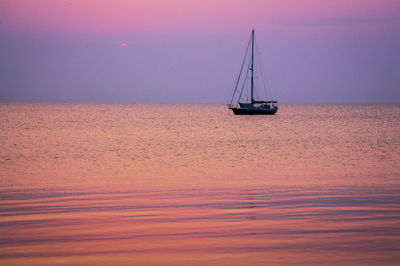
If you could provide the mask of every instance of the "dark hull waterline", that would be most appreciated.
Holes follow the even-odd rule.
[[[265,110],[241,108],[230,108],[234,113],[236,115],[273,115],[277,112],[277,108],[275,109]]]

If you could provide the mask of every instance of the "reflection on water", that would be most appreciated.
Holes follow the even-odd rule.
[[[282,105],[277,116],[234,116],[224,105],[214,104],[49,104],[10,103],[0,105],[0,166],[2,170],[0,185],[32,187],[53,186],[90,186],[94,183],[103,185],[128,184],[141,187],[168,186],[206,186],[242,186],[248,184],[302,185],[306,184],[365,185],[398,182],[400,154],[400,105]]]
[[[0,264],[127,264],[288,264],[395,264],[400,262],[400,105],[282,105],[278,115],[267,117],[235,117],[221,104],[141,104],[1,103],[0,108]]]
[[[326,264],[347,263],[399,263],[400,241],[400,188],[358,187],[339,187],[306,189],[296,187],[286,188],[270,187],[254,189],[200,189],[151,191],[103,190],[99,188],[91,190],[37,190],[33,189],[17,190],[2,190],[1,197],[0,226],[2,233],[0,240],[0,257],[4,263],[38,263],[51,264],[59,262],[72,263],[155,263],[168,262],[172,264],[201,263],[211,262],[231,264],[282,263]]]

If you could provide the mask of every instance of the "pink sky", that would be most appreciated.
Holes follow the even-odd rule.
[[[156,101],[208,102],[224,102],[230,95],[251,29],[255,29],[257,42],[266,65],[265,73],[270,77],[272,95],[283,102],[400,102],[398,68],[400,68],[400,0],[195,0],[4,0],[0,0],[0,51],[1,55],[0,100],[135,101],[139,102]]]
[[[395,0],[340,0],[336,1],[304,0],[300,1],[296,0],[207,0],[199,1],[171,0],[167,1],[163,0],[130,1],[126,0],[87,0],[83,1],[71,0],[3,0],[2,7],[2,20],[11,30],[38,31],[52,33],[118,35],[129,33],[174,32],[178,31],[195,32],[231,32],[237,30],[246,30],[252,26],[258,29],[277,28],[282,27],[294,29],[299,27],[316,28],[320,26],[372,30],[378,30],[391,25],[400,12],[400,2]]]

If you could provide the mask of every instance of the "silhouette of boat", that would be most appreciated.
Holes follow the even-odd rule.
[[[278,109],[277,101],[271,100],[266,101],[262,100],[254,100],[254,91],[255,87],[254,80],[254,47],[255,43],[254,36],[254,30],[252,30],[251,35],[246,51],[241,68],[231,100],[229,104],[228,103],[228,108],[232,110],[235,115],[272,115],[276,113]],[[237,103],[233,103],[233,100],[237,94],[238,90],[238,86],[240,82],[243,71],[244,64],[245,64],[249,48],[251,44],[251,54],[243,84],[243,85],[237,98]],[[251,72],[250,81],[250,99],[246,100],[249,102],[240,102],[242,97],[243,91],[248,80],[249,71]]]

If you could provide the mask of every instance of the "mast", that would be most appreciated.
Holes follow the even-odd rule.
[[[254,28],[252,31],[252,44],[251,61],[251,93],[251,102],[253,105],[254,101],[253,95],[254,81]]]

